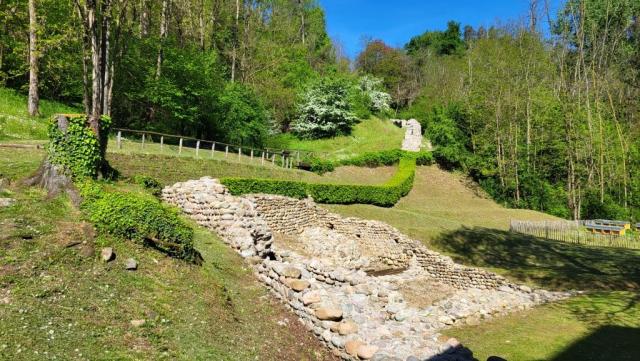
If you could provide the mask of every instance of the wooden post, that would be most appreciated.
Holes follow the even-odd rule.
[[[145,135],[143,132],[142,137],[142,141],[141,145],[142,149],[144,149],[145,139]]]
[[[250,152],[250,158],[252,164],[253,162],[254,155],[254,151],[252,148]]]
[[[196,145],[196,157],[197,159],[199,155],[200,141],[200,140],[197,140]]]
[[[181,154],[183,145],[183,140],[181,137],[179,140],[179,154]]]
[[[261,165],[264,165],[265,157],[265,153],[263,149],[261,156]]]
[[[281,154],[281,164],[283,168],[285,165],[285,158],[283,154]]]
[[[272,164],[275,165],[276,154],[274,153],[272,156]]]
[[[160,141],[160,150],[163,151],[164,138],[165,137],[161,136]]]
[[[301,164],[300,163],[300,151],[297,151],[296,160],[297,165]]]
[[[239,147],[238,152],[238,160],[241,161],[241,147]]]
[[[229,148],[227,144],[225,147],[225,158],[229,156],[228,155]]]
[[[122,140],[121,131],[118,131],[117,136],[117,147],[118,149],[122,149],[122,142],[121,142]]]
[[[215,150],[216,143],[214,142],[212,143],[211,152],[211,156],[213,159]]]

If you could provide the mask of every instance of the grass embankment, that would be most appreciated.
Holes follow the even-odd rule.
[[[328,139],[310,140],[299,139],[290,134],[281,134],[272,138],[269,142],[269,146],[275,148],[294,149],[320,153],[320,157],[335,160],[345,159],[362,153],[396,149],[400,148],[404,134],[404,130],[394,125],[389,121],[376,118],[372,118],[360,122],[353,127],[352,134],[347,136],[340,136]]]
[[[517,281],[549,289],[570,289],[587,290],[587,294],[565,301],[498,318],[480,325],[447,330],[446,334],[457,338],[474,352],[476,359],[483,360],[494,354],[509,360],[526,361],[548,360],[565,361],[636,360],[640,352],[640,295],[640,251],[611,248],[595,248],[515,235],[508,232],[509,219],[534,220],[552,219],[552,217],[534,211],[507,209],[482,196],[481,192],[469,187],[464,178],[432,167],[418,167],[413,190],[395,206],[388,209],[363,205],[336,205],[327,207],[341,214],[385,221],[429,246],[452,256],[457,262],[490,269]]]
[[[202,267],[194,266],[133,243],[95,234],[90,226],[78,220],[80,216],[63,196],[50,200],[38,189],[21,187],[17,181],[34,170],[42,156],[42,152],[0,148],[0,171],[2,178],[14,181],[1,195],[16,198],[17,204],[0,210],[0,359],[23,360],[48,359],[81,360],[158,360],[167,359],[196,360],[203,359],[226,360],[310,360],[331,359],[328,353],[297,321],[296,317],[274,301],[258,283],[239,257],[208,231],[197,228],[195,245],[206,261]],[[117,257],[115,261],[104,264],[96,254],[104,246],[114,247]],[[137,271],[124,271],[124,259],[134,257],[140,265]],[[132,184],[116,183],[114,187],[134,191],[142,191]],[[142,327],[132,325],[131,320],[146,320]]]
[[[20,94],[10,89],[0,87],[0,140],[47,140],[47,132],[46,121],[53,115],[57,113],[77,113],[78,109],[55,102],[44,100],[40,100],[40,117],[30,118],[27,111],[27,103],[26,96]]]

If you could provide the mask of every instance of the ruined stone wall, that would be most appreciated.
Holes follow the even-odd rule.
[[[306,227],[320,227],[327,228],[356,240],[360,240],[370,248],[373,261],[366,271],[400,270],[407,267],[411,257],[415,256],[420,265],[435,278],[444,283],[461,289],[474,288],[496,288],[509,284],[504,278],[496,274],[476,268],[463,266],[453,262],[451,258],[430,250],[420,243],[407,237],[395,228],[382,222],[346,217],[331,213],[309,200],[298,200],[280,196],[262,195],[253,195],[249,198],[254,202],[258,213],[267,223],[272,231],[289,235],[299,235]]]
[[[269,226],[258,214],[253,203],[248,199],[232,196],[228,191],[218,180],[205,177],[199,180],[190,181],[177,183],[170,187],[165,187],[162,192],[163,201],[179,207],[186,214],[197,223],[221,235],[224,241],[240,252],[243,257],[259,256],[264,257],[268,255],[272,242],[272,236]]]
[[[246,197],[255,204],[256,209],[260,214],[274,233],[279,233],[289,235],[296,235],[301,233],[305,228],[318,226],[321,220],[328,212],[317,207],[313,202],[306,200],[299,200],[277,195],[250,195]]]
[[[300,321],[343,360],[353,361],[365,359],[393,360],[398,359],[438,360],[433,355],[446,353],[447,360],[473,361],[473,356],[454,339],[442,340],[438,330],[454,325],[473,324],[486,319],[564,297],[563,295],[511,284],[495,274],[478,269],[455,264],[450,258],[431,251],[418,242],[410,239],[391,226],[381,222],[342,217],[318,207],[310,200],[297,200],[278,196],[256,195],[244,197],[233,196],[215,179],[203,178],[199,180],[178,183],[161,191],[163,200],[180,208],[199,224],[215,232],[246,259],[260,280],[299,317]],[[400,286],[424,277],[433,278],[439,283],[455,286],[455,292],[426,306],[410,306]],[[309,255],[275,244],[272,232],[288,235],[309,247]],[[400,273],[371,275],[366,270],[383,270],[402,269]],[[363,264],[348,261],[368,261]]]

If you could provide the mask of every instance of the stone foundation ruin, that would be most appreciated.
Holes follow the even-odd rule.
[[[377,360],[425,360],[435,356],[451,360],[472,360],[470,353],[459,346],[456,340],[443,337],[440,331],[453,325],[474,324],[496,316],[566,297],[566,293],[554,293],[517,285],[496,274],[480,269],[457,264],[448,257],[433,251],[382,222],[342,217],[317,206],[310,200],[300,200],[270,195],[233,196],[215,179],[204,178],[167,187],[162,192],[163,200],[179,207],[199,224],[215,232],[251,264],[258,278],[295,312],[305,326],[317,335],[337,355],[346,360],[372,359]]]

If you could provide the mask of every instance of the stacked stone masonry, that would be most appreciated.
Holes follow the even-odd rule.
[[[257,277],[280,299],[291,308],[307,328],[344,360],[405,360],[412,357],[418,360],[473,360],[471,353],[458,345],[456,340],[443,337],[439,331],[454,325],[474,324],[496,316],[566,297],[566,293],[554,293],[513,284],[498,275],[479,269],[456,264],[450,258],[434,252],[385,223],[344,217],[329,212],[317,206],[310,200],[298,200],[274,195],[253,195],[235,198],[215,179],[203,178],[164,188],[162,196],[164,201],[177,206],[198,223],[219,234],[223,240],[240,253],[253,267]],[[411,294],[416,282],[427,286],[417,298]]]

